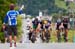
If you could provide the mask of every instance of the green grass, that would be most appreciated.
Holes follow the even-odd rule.
[[[73,30],[69,30],[68,36],[69,40],[69,42],[73,42],[73,38],[75,35],[75,31]]]

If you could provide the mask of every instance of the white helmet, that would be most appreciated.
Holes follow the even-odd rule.
[[[32,18],[32,21],[36,20],[34,19],[36,18]]]

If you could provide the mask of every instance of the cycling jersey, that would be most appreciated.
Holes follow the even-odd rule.
[[[68,24],[69,22],[70,21],[66,20],[61,21],[63,22],[63,25],[66,30],[68,28]]]
[[[4,23],[8,23],[8,25],[12,26],[13,25],[17,25],[17,18],[16,20],[17,15],[22,13],[22,11],[19,11],[11,10],[9,11],[8,11],[4,19]]]
[[[63,24],[66,25],[68,25],[69,21],[67,20],[63,20]]]
[[[56,21],[57,25],[61,25],[61,20],[59,19]]]
[[[48,29],[51,23],[51,21],[47,20],[42,21],[40,22],[42,30],[45,26],[46,29]]]
[[[59,30],[59,26],[61,25],[62,21],[59,19],[56,21],[57,25],[56,29]]]
[[[32,20],[33,26],[33,28],[36,29],[37,28],[39,23],[41,22],[35,20],[33,22]]]

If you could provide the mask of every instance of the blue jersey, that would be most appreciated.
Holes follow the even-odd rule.
[[[16,18],[19,13],[20,15],[22,11],[19,11],[12,10],[8,11],[5,17],[4,22],[4,23],[8,23],[8,25],[12,26],[13,25],[17,25],[17,18]]]

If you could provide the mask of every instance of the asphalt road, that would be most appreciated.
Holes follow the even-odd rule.
[[[10,48],[9,45],[10,44],[0,44],[0,49],[71,49],[75,49],[75,44],[71,43],[34,43],[36,44],[30,43],[23,43],[25,44],[18,43],[16,48],[12,47]]]

